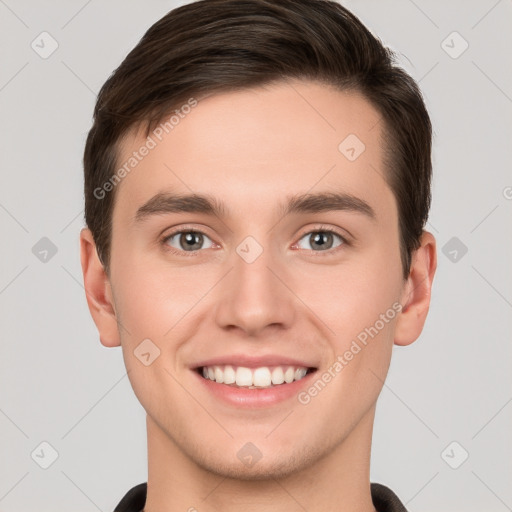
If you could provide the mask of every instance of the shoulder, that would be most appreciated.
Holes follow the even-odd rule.
[[[145,504],[147,491],[147,482],[143,482],[131,488],[125,495],[118,504],[114,510],[114,512],[142,512]]]
[[[371,494],[373,503],[378,512],[407,512],[406,508],[395,493],[391,489],[384,485],[377,483],[371,483]]]

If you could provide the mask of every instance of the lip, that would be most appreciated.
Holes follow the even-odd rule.
[[[274,354],[269,354],[256,357],[245,354],[229,354],[231,355],[221,356],[198,362],[191,366],[191,369],[196,370],[201,367],[218,365],[219,366],[228,365],[237,366],[241,366],[249,368],[256,368],[266,366],[291,366],[309,368],[317,368],[318,364],[311,364],[311,362]]]
[[[226,404],[240,408],[264,408],[273,406],[297,396],[302,389],[310,385],[312,377],[316,374],[316,370],[308,374],[300,380],[287,384],[282,384],[267,388],[258,389],[240,388],[218,383],[209,379],[204,378],[196,369],[192,371],[200,381],[200,385],[204,386],[207,392],[212,394],[216,398]]]

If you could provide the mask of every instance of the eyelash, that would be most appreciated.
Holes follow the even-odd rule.
[[[185,233],[198,233],[210,238],[205,232],[195,228],[182,228],[165,235],[161,240],[161,243],[165,250],[176,255],[188,257],[194,257],[199,255],[203,250],[189,251],[181,251],[169,246],[167,242],[172,238],[177,235]],[[314,251],[306,249],[298,249],[316,253],[315,256],[323,256],[325,252],[327,256],[337,252],[339,250],[343,249],[344,246],[351,246],[351,244],[346,237],[336,230],[321,225],[316,228],[302,233],[298,240],[299,241],[307,235],[320,232],[323,233],[330,233],[339,237],[342,243],[338,246],[332,249],[328,249],[324,251]]]

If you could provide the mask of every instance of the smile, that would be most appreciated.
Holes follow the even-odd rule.
[[[212,366],[205,366],[198,368],[198,372],[206,379],[234,387],[245,387],[249,389],[262,389],[290,383],[301,380],[309,373],[313,372],[316,369],[303,367],[286,365],[280,366],[263,366],[255,368],[250,368],[241,366],[223,365],[216,365]]]
[[[302,366],[295,366],[290,364],[273,366],[238,366],[234,364],[216,364],[196,367],[192,373],[197,376],[199,386],[218,403],[241,409],[261,409],[276,406],[288,400],[296,399],[300,392],[311,385],[311,378],[318,368]]]

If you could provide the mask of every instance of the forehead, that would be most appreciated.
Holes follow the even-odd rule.
[[[342,91],[315,82],[295,81],[275,84],[233,92],[212,95],[198,102],[196,106],[184,109],[166,127],[161,125],[157,132],[150,133],[151,144],[140,129],[129,132],[122,141],[118,156],[117,169],[124,165],[129,171],[117,186],[114,216],[134,217],[137,207],[159,192],[169,190],[184,194],[209,194],[230,205],[230,210],[240,214],[270,209],[286,196],[308,192],[325,191],[345,192],[363,198],[378,210],[387,201],[395,202],[384,178],[381,117],[365,98],[353,91]],[[145,145],[152,148],[142,157],[133,155]],[[131,160],[134,166],[125,165]]]

